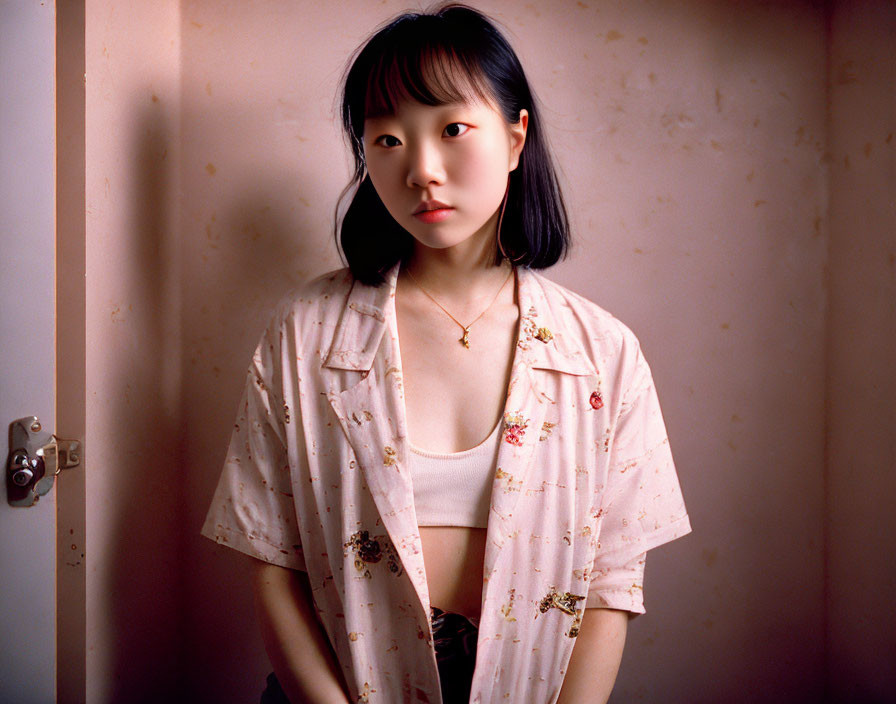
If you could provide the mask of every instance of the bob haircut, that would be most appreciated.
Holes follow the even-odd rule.
[[[533,94],[514,50],[488,18],[468,6],[452,2],[427,13],[403,13],[373,34],[351,60],[343,79],[341,119],[354,159],[354,174],[338,200],[335,233],[353,277],[375,287],[384,282],[384,274],[400,261],[406,262],[413,250],[414,238],[392,218],[377,194],[367,171],[362,138],[365,118],[394,114],[399,103],[408,99],[430,106],[478,100],[495,105],[509,124],[519,123],[522,108],[529,112],[527,135],[517,168],[510,172],[509,192],[495,250],[495,265],[500,264],[505,255],[512,263],[536,269],[548,268],[566,255],[570,240],[567,213]],[[339,226],[339,206],[353,189],[353,195]]]

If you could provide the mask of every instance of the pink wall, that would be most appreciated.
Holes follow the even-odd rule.
[[[893,556],[896,528],[896,374],[896,224],[896,82],[896,3],[879,1],[862,3],[836,3],[833,16],[830,71],[832,108],[830,236],[827,437],[827,513],[828,670],[836,702],[892,701],[896,695],[896,610],[893,606],[896,572]]]
[[[838,352],[844,374],[862,360],[825,330],[829,276],[832,324],[843,325],[855,299],[879,300],[860,287],[867,267],[835,274],[859,200],[858,163],[863,147],[846,146],[852,124],[838,132],[836,111],[828,147],[826,17],[816,3],[520,3],[496,1],[475,3],[504,23],[538,93],[561,170],[577,236],[573,257],[548,274],[617,314],[639,334],[656,378],[695,534],[650,555],[646,587],[647,615],[633,622],[614,702],[808,701],[820,698],[824,669],[825,383],[836,389]],[[182,692],[184,700],[254,701],[269,669],[254,622],[241,559],[199,537],[198,531],[220,468],[248,358],[271,303],[291,286],[340,264],[332,240],[332,206],[348,175],[348,158],[336,126],[334,92],[345,58],[373,27],[405,7],[402,3],[218,2],[203,0],[146,4],[96,0],[88,3],[88,440],[92,458],[88,513],[89,681],[92,701],[125,700],[124,691]],[[827,587],[837,608],[863,528],[844,513],[829,529],[841,569],[832,559]],[[879,189],[893,154],[879,117],[866,178]],[[835,453],[850,451],[848,432],[831,434],[830,497],[846,489],[848,469]],[[830,633],[848,648],[864,626],[832,617]],[[882,228],[893,213],[880,208],[863,257],[883,246]],[[836,48],[869,32],[858,18],[833,35]],[[885,75],[870,84],[844,85],[836,91],[863,90],[869,101],[885,94]],[[851,399],[841,415],[829,412],[827,423],[846,423],[861,400]],[[892,267],[871,274],[892,293]],[[838,166],[840,152],[854,154],[852,172]],[[849,684],[853,674],[846,666],[832,671]],[[893,326],[893,307],[874,321]],[[859,483],[858,496],[884,487]],[[860,76],[871,61],[853,59]]]
[[[183,416],[179,359],[180,341],[179,128],[179,5],[176,1],[141,3],[90,0],[86,3],[87,381],[87,685],[88,702],[169,701],[182,673],[179,624],[183,604],[182,513],[188,469],[179,455]]]

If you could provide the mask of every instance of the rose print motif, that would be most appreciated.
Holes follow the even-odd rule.
[[[518,412],[509,412],[505,414],[504,421],[504,438],[506,442],[516,446],[521,446],[523,443],[523,437],[525,434],[525,429],[528,425],[528,420],[524,418],[522,414]]]
[[[577,610],[576,607],[577,602],[585,600],[585,596],[575,595],[569,592],[561,593],[557,592],[555,587],[551,586],[547,594],[539,603],[539,612],[544,613],[555,607],[564,613],[574,617],[574,621],[570,629],[566,634],[569,638],[574,638],[578,635],[581,623],[583,610]]]
[[[593,409],[598,410],[602,408],[604,404],[603,403],[602,397],[599,391],[594,391],[591,395],[589,400],[590,404]]]
[[[351,537],[349,541],[344,544],[344,548],[351,548],[355,554],[354,564],[357,570],[362,573],[365,578],[373,578],[367,565],[379,563],[385,556],[390,571],[399,576],[402,572],[402,568],[391,543],[386,535],[382,535],[371,537],[367,530],[355,532]]]
[[[506,440],[511,444],[518,446],[522,446],[522,437],[525,431],[519,426],[511,426],[507,431]]]
[[[385,446],[384,451],[384,455],[383,462],[385,466],[393,466],[397,463],[396,456],[396,451],[390,446]]]

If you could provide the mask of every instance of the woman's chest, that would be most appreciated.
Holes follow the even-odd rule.
[[[461,329],[450,320],[423,320],[410,316],[398,319],[405,407],[409,440],[417,447],[436,452],[457,452],[474,447],[487,437],[504,411],[517,333],[517,318],[514,305],[504,309],[499,309],[470,328],[467,348],[460,340]]]

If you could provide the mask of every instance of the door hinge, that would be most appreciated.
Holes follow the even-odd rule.
[[[10,451],[8,457],[6,479],[8,503],[12,506],[26,507],[34,505],[40,497],[48,493],[53,486],[57,475],[64,469],[69,469],[80,465],[82,454],[80,441],[62,439],[44,431],[37,416],[30,416],[11,422],[10,427]]]

